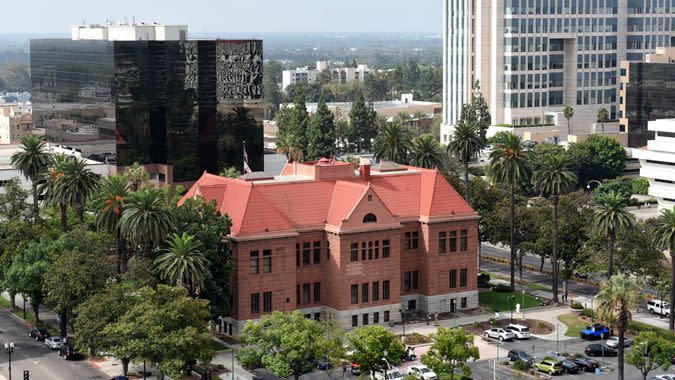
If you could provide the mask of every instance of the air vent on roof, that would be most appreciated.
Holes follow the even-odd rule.
[[[376,164],[371,167],[371,171],[384,172],[406,171],[408,169],[407,168],[394,162],[390,161],[384,161],[377,164]]]
[[[237,178],[244,181],[255,181],[268,180],[272,180],[275,178],[274,177],[264,172],[261,171],[255,172],[248,173]]]

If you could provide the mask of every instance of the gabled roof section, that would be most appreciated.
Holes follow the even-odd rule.
[[[376,192],[368,185],[366,190],[355,204],[345,219],[343,218],[338,228],[342,231],[349,231],[368,230],[384,228],[392,228],[401,227],[399,220],[392,215],[387,206],[378,196]],[[374,215],[376,220],[366,223],[363,222],[368,214]]]
[[[326,221],[328,210],[333,192],[334,183],[330,181],[308,181],[300,183],[284,182],[272,184],[254,184],[255,189],[263,195],[267,201],[283,214],[293,225],[298,227],[323,225]]]
[[[345,181],[337,181],[334,187],[326,221],[327,224],[339,227],[342,223],[342,221],[347,219],[357,204],[363,197],[368,189],[367,184]]]
[[[420,204],[419,200],[420,194],[420,174],[406,174],[404,175],[372,176],[370,184],[373,189],[387,206],[391,213],[398,217],[418,217]]]
[[[241,221],[241,226],[234,234],[252,234],[279,231],[289,231],[293,230],[293,226],[289,220],[275,207],[254,187],[252,187],[246,203],[246,207],[244,215]]]
[[[437,170],[421,169],[421,187],[419,202],[420,200],[420,216],[433,217],[459,215],[475,215],[475,211],[471,208],[457,192]]]

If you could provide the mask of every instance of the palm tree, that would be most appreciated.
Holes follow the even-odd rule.
[[[102,178],[99,188],[98,197],[95,202],[97,211],[96,218],[97,225],[100,230],[104,230],[114,235],[116,240],[117,269],[118,275],[127,271],[126,261],[127,257],[124,240],[121,233],[120,226],[120,221],[125,206],[125,202],[130,190],[130,186],[124,176],[120,175],[114,175]]]
[[[36,135],[29,135],[21,138],[21,146],[19,150],[12,154],[11,159],[11,163],[14,168],[22,173],[25,178],[31,181],[31,191],[33,199],[33,222],[39,220],[38,191],[38,177],[46,170],[50,163],[50,154],[48,153],[45,141],[40,137]]]
[[[447,154],[437,141],[434,136],[427,134],[413,139],[409,157],[409,161],[411,165],[423,168],[432,169],[436,169],[443,171],[448,167],[448,158]]]
[[[657,218],[657,222],[654,228],[653,233],[654,240],[659,249],[668,250],[671,258],[671,285],[670,289],[671,297],[669,320],[669,329],[672,330],[675,328],[675,300],[675,274],[675,214],[674,210],[665,209],[661,211],[661,215]]]
[[[408,152],[411,146],[411,137],[408,129],[404,126],[393,123],[389,123],[380,129],[373,143],[374,158],[378,161],[392,161],[401,164],[408,164]]]
[[[140,165],[135,161],[132,166],[128,167],[124,172],[124,176],[127,180],[130,186],[130,190],[135,192],[139,190],[145,182],[147,182],[149,178],[149,174],[144,166]]]
[[[154,188],[145,188],[136,192],[130,193],[125,204],[122,215],[119,222],[122,237],[133,244],[142,246],[145,254],[149,257],[152,250],[155,244],[164,240],[173,229],[174,225],[174,218],[170,211],[164,205],[164,197],[162,191]]]
[[[67,212],[68,202],[65,197],[65,193],[59,191],[59,182],[63,175],[63,168],[69,159],[63,154],[53,154],[50,159],[51,164],[47,171],[41,174],[37,181],[38,190],[38,194],[43,195],[45,203],[50,206],[59,208],[60,216],[60,228],[62,233],[67,232],[68,227]]]
[[[182,235],[174,234],[169,235],[168,240],[168,249],[154,261],[163,279],[169,281],[173,282],[178,286],[185,286],[193,295],[202,287],[204,280],[209,270],[208,266],[209,262],[200,250],[200,244],[193,237],[184,232]]]
[[[278,134],[277,144],[276,142],[277,149],[277,153],[286,155],[288,162],[300,162],[303,158],[303,152],[300,146],[299,139],[296,135],[289,133]]]
[[[604,126],[604,122],[606,122],[609,118],[609,114],[606,108],[599,108],[597,114],[597,120],[601,122],[602,130],[603,135],[605,133]]]
[[[84,223],[84,210],[88,196],[91,192],[97,188],[100,176],[88,169],[84,160],[77,158],[70,158],[64,163],[61,168],[62,175],[57,182],[56,191],[61,194],[58,197],[65,200],[67,204],[71,204],[75,211],[82,226]]]
[[[241,172],[235,167],[231,166],[230,167],[224,168],[220,171],[219,176],[229,178],[237,178],[241,176]]]
[[[632,318],[631,309],[635,308],[641,297],[640,288],[634,280],[620,273],[611,277],[603,282],[597,297],[601,302],[597,309],[599,319],[609,322],[614,320],[613,325],[618,331],[619,342],[618,345],[618,379],[623,380],[624,376],[624,337],[629,323]]]
[[[558,207],[560,195],[573,190],[577,181],[577,177],[569,168],[568,162],[564,156],[560,155],[549,155],[543,157],[541,168],[534,173],[533,182],[536,189],[541,193],[549,195],[552,207],[552,229],[551,233],[552,241],[552,254],[553,284],[553,300],[558,303],[558,278],[559,274],[558,261]]]
[[[610,278],[613,274],[614,254],[616,238],[618,233],[627,229],[633,224],[633,217],[625,208],[629,202],[629,198],[611,189],[609,192],[597,194],[595,198],[596,204],[593,220],[593,225],[596,230],[607,236],[608,244],[608,273],[607,277]]]
[[[469,162],[481,151],[482,143],[476,123],[461,121],[456,125],[450,142],[447,149],[458,158],[464,167],[465,199],[468,203],[470,199],[469,190]]]
[[[522,138],[508,131],[496,145],[490,155],[489,173],[496,182],[507,185],[510,195],[510,250],[511,256],[510,261],[511,279],[510,286],[515,291],[515,270],[516,252],[515,229],[515,193],[517,185],[528,182],[532,174],[532,170],[524,149]]]
[[[571,132],[570,120],[574,115],[574,111],[572,107],[566,104],[563,110],[563,115],[567,121],[568,131],[568,135],[572,133]]]

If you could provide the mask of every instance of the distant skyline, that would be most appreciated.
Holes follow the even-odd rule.
[[[199,33],[225,32],[232,33],[309,32],[415,32],[440,33],[442,28],[442,0],[425,0],[414,2],[399,0],[341,0],[337,1],[313,0],[182,0],[118,0],[105,2],[86,0],[34,0],[26,3],[13,1],[3,5],[3,14],[7,15],[0,24],[0,33],[70,33],[70,27],[84,21],[91,23],[103,23],[108,19],[120,20],[126,17],[128,23],[135,17],[136,22],[157,22],[165,24],[188,24],[190,32]]]

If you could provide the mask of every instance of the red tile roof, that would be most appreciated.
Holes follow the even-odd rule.
[[[475,213],[438,171],[411,167],[404,171],[379,175],[374,172],[369,181],[362,180],[358,175],[344,179],[344,165],[333,165],[321,160],[319,166],[324,166],[318,180],[307,176],[294,175],[292,165],[287,165],[282,174],[274,180],[246,181],[221,177],[205,173],[180,200],[179,205],[186,199],[199,196],[209,201],[214,199],[221,214],[228,214],[233,224],[231,230],[232,236],[256,235],[268,233],[284,233],[306,228],[323,228],[328,225],[339,228],[344,220],[350,217],[370,189],[394,217],[401,219],[475,217]],[[330,178],[332,165],[336,168],[336,177]],[[318,165],[314,163],[296,165]]]

